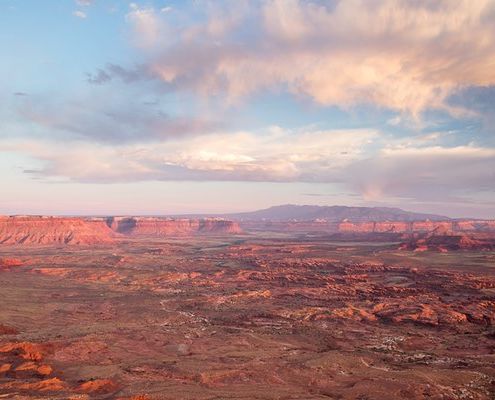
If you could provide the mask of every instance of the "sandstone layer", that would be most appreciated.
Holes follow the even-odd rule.
[[[495,233],[495,220],[426,220],[404,221],[396,220],[355,222],[348,220],[343,220],[338,222],[321,219],[316,220],[298,221],[281,221],[265,220],[261,221],[249,220],[240,221],[240,227],[246,230],[282,232],[299,232],[304,233],[314,232],[334,234],[402,234],[425,233],[447,234],[466,233]]]
[[[443,252],[458,250],[482,250],[486,251],[495,250],[495,235],[478,233],[476,234],[444,234],[446,235],[428,234],[412,235],[408,240],[401,244],[400,248],[404,250],[422,251],[431,250]]]
[[[201,219],[189,219],[183,218],[179,219],[144,217],[112,217],[107,220],[110,227],[115,231],[123,235],[138,236],[149,236],[154,237],[202,234],[234,234],[242,232],[239,226],[236,222],[227,220],[211,218]]]
[[[448,221],[430,221],[414,221],[410,222],[398,221],[370,222],[353,222],[343,221],[337,225],[338,232],[384,233],[430,233],[434,232],[438,234],[451,234],[459,232],[495,232],[495,220],[489,220],[484,221],[476,220]]]
[[[49,217],[18,216],[14,217],[0,217],[0,244],[34,244],[38,245],[57,244],[61,244],[90,245],[104,243],[109,243],[113,242],[114,232],[105,224],[104,220],[79,218]]]
[[[199,234],[233,234],[242,232],[237,223],[221,219],[178,219],[131,217],[113,218],[57,217],[27,216],[12,216],[10,217],[0,217],[0,245],[85,245],[110,244],[120,238],[137,236],[142,237],[187,236]]]

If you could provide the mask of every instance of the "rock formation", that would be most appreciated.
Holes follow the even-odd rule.
[[[431,250],[445,252],[459,250],[495,250],[495,235],[481,234],[444,234],[428,233],[430,234],[413,235],[406,241],[400,245],[400,249],[405,250],[422,251]]]
[[[241,232],[239,225],[235,222],[227,220],[210,218],[204,219],[176,219],[164,218],[142,217],[113,217],[108,219],[108,223],[111,228],[120,234],[132,236],[148,236],[155,237],[185,235],[185,236],[197,234],[235,234]]]
[[[0,258],[0,270],[5,269],[9,270],[10,269],[22,266],[23,264],[24,263],[20,260],[16,258]]]
[[[461,220],[463,221],[433,221],[428,220],[424,221],[414,221],[410,222],[398,221],[368,222],[356,222],[344,221],[338,224],[337,229],[338,232],[366,233],[427,233],[446,234],[452,234],[460,232],[495,232],[495,221]]]
[[[221,219],[180,219],[133,217],[110,218],[58,217],[26,216],[13,216],[11,217],[0,217],[0,245],[92,245],[113,243],[116,239],[128,236],[153,237],[176,236],[186,236],[198,234],[233,234],[241,232],[238,223]]]
[[[60,244],[90,245],[113,242],[114,232],[107,226],[103,220],[83,218],[43,217],[25,216],[17,217],[0,217],[0,244],[28,244],[37,245]]]

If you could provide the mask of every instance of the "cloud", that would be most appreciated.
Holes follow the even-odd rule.
[[[173,10],[180,15],[172,20],[158,10],[132,5],[127,18],[133,29],[135,43],[144,50],[148,62],[140,68],[144,74],[150,74],[180,90],[188,90],[208,96],[220,93],[233,102],[263,91],[286,91],[323,105],[335,105],[346,108],[363,103],[396,110],[416,116],[428,108],[443,108],[452,113],[461,112],[446,101],[449,95],[460,87],[495,84],[495,38],[492,21],[495,16],[495,3],[490,0],[476,0],[421,2],[389,0],[370,2],[365,0],[337,1],[326,4],[319,1],[297,0],[269,0],[258,2],[200,2],[190,11]]]
[[[482,127],[481,131],[487,133],[492,143],[495,143],[495,137],[494,139],[495,129],[495,85],[488,86],[471,86],[458,90],[449,97],[449,102],[455,106],[462,107],[468,110],[481,121]]]
[[[90,6],[93,2],[93,0],[75,0],[76,4],[79,6]]]
[[[137,92],[120,90],[116,87],[108,88],[95,87],[90,93],[85,95],[59,96],[36,96],[22,97],[17,104],[17,114],[20,119],[30,123],[29,128],[24,130],[24,136],[57,137],[66,141],[85,140],[89,142],[116,144],[132,142],[166,141],[172,138],[185,137],[189,135],[201,135],[222,127],[223,123],[194,115],[169,114],[157,98],[151,94],[144,95],[140,88]]]
[[[130,9],[126,17],[126,18],[131,24],[134,30],[135,44],[145,48],[153,46],[158,41],[160,34],[160,25],[154,8],[150,7],[141,7],[134,3],[130,3]]]
[[[155,78],[152,74],[146,74],[143,67],[138,66],[133,69],[127,69],[119,65],[109,63],[105,68],[96,70],[96,73],[87,73],[87,80],[89,83],[98,85],[102,84],[107,83],[117,78],[126,83],[132,83],[142,81],[151,80]]]
[[[375,2],[364,0],[329,1],[305,0],[279,0],[218,2],[196,1],[162,8],[130,3],[125,19],[133,45],[132,64],[107,63],[86,76],[90,85],[68,85],[63,91],[25,96],[12,87],[5,91],[0,150],[25,154],[41,162],[24,167],[25,174],[42,180],[59,179],[81,182],[127,182],[157,180],[240,181],[332,183],[368,200],[403,199],[420,202],[466,201],[493,197],[495,162],[493,135],[482,135],[481,129],[493,133],[495,90],[495,2],[491,0],[428,1],[386,0]],[[290,129],[286,127],[242,128],[243,123],[255,124],[256,117],[269,118],[271,100],[277,103],[273,123],[283,124],[292,121],[314,122],[313,126]],[[373,116],[360,121],[352,112],[332,112],[326,105],[348,110],[363,104],[370,105]],[[75,16],[85,17],[89,1],[80,1]],[[366,127],[366,123],[382,129],[323,129],[329,126]],[[297,103],[279,99],[288,95],[299,98]],[[322,105],[307,113],[306,103]],[[289,103],[285,114],[279,109]],[[415,119],[432,118],[426,123]],[[245,101],[254,102],[243,109]]]
[[[289,131],[276,127],[271,127],[261,132],[233,132],[210,134],[199,137],[179,138],[160,143],[147,144],[132,144],[119,146],[90,144],[86,142],[75,142],[70,146],[38,140],[21,141],[14,144],[12,140],[0,147],[0,151],[16,151],[28,154],[36,159],[44,161],[45,166],[36,173],[37,176],[58,176],[81,182],[124,182],[144,180],[192,180],[273,181],[285,182],[296,181],[331,181],[335,179],[340,169],[361,158],[366,148],[379,136],[377,132],[365,130],[345,131],[305,131],[301,132]]]
[[[87,18],[87,14],[84,12],[80,10],[77,10],[72,13],[73,16],[83,19],[86,19]]]
[[[439,202],[465,204],[493,196],[495,185],[495,148],[472,145],[447,146],[448,138],[435,133],[414,138],[396,139],[374,130],[316,130],[310,127],[291,130],[273,126],[257,131],[217,132],[199,136],[173,137],[161,142],[108,144],[74,140],[68,144],[45,139],[8,140],[0,141],[0,151],[21,153],[41,162],[41,168],[31,169],[27,174],[38,179],[58,179],[87,183],[107,183],[147,181],[231,181],[327,183],[338,184],[342,189],[367,201],[378,202]]]
[[[447,202],[449,197],[469,195],[479,192],[493,193],[495,189],[495,148],[478,147],[473,145],[449,147],[433,146],[418,147],[394,146],[384,147],[374,156],[355,163],[345,172],[346,178],[350,186],[367,200],[378,200],[389,197],[404,198],[420,200],[442,200]]]

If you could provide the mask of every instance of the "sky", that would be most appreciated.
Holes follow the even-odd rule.
[[[66,215],[215,213],[253,210],[279,204],[306,204],[368,206],[389,206],[456,217],[495,218],[495,0],[315,0],[187,1],[157,0],[128,2],[123,0],[0,0],[0,214],[47,214]]]

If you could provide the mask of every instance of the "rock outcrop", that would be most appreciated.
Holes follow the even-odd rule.
[[[79,218],[20,216],[15,216],[11,217],[0,217],[0,244],[15,244],[50,245],[55,244],[90,245],[113,242],[115,234],[106,224],[104,220],[99,219]]]
[[[431,233],[451,235],[451,234],[483,232],[484,233],[495,233],[495,220],[417,220],[413,221],[391,220],[361,221],[354,221],[346,219],[339,221],[333,221],[318,219],[308,221],[304,221],[246,220],[240,221],[240,227],[246,230],[282,232],[315,233],[324,233],[331,234],[352,235],[363,238],[376,238],[379,236],[368,236],[371,235],[381,235],[385,238],[392,239],[384,235],[398,235],[420,233]],[[364,237],[361,235],[369,235]]]
[[[0,258],[0,270],[4,269],[8,270],[10,269],[19,267],[23,265],[23,262],[20,260],[16,258]]]
[[[112,217],[107,220],[110,227],[119,234],[130,236],[148,236],[152,237],[175,236],[186,236],[200,234],[234,234],[242,232],[239,226],[236,222],[222,219],[209,218],[205,219],[177,219],[146,217]]]
[[[400,245],[400,249],[404,250],[421,251],[425,251],[430,250],[444,252],[459,250],[485,250],[487,251],[495,249],[495,235],[481,234],[449,234],[433,234],[413,235],[409,239]]]
[[[451,221],[427,221],[414,221],[410,222],[398,221],[368,222],[356,222],[344,221],[338,224],[337,229],[338,232],[365,233],[425,233],[448,234],[452,234],[460,232],[495,232],[495,221],[481,221],[473,220]]]
[[[234,234],[242,232],[236,222],[220,219],[181,219],[137,217],[101,218],[69,217],[17,216],[10,217],[0,217],[0,245],[85,245],[112,244],[116,239],[128,236],[151,237],[178,236],[187,236],[199,234]]]

